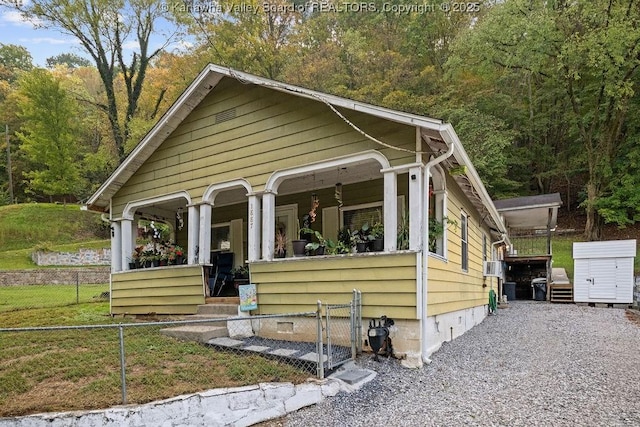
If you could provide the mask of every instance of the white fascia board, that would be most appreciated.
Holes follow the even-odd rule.
[[[453,154],[459,164],[466,166],[467,169],[466,174],[470,182],[477,192],[486,208],[501,232],[506,234],[507,230],[501,217],[480,178],[476,170],[468,156],[452,125],[448,123],[441,125],[440,132],[444,140],[448,145],[453,143],[456,147]]]
[[[240,81],[270,88],[283,92],[290,93],[318,101],[324,101],[334,106],[365,113],[370,115],[413,126],[418,126],[434,130],[438,130],[443,123],[442,120],[425,117],[409,113],[401,112],[336,96],[315,91],[249,74],[218,65],[210,64],[208,67],[209,70],[237,79]]]

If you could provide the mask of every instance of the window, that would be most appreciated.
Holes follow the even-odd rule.
[[[342,208],[341,214],[342,218],[342,226],[349,228],[351,230],[358,230],[366,223],[368,223],[370,227],[376,223],[382,223],[383,221],[382,210],[383,212],[383,206],[381,202],[377,202],[363,205]]]
[[[467,213],[461,212],[460,221],[461,219],[461,264],[462,270],[467,271],[468,269],[468,218]]]
[[[487,245],[487,238],[486,234],[483,233],[482,235],[483,239],[483,261],[487,261],[487,254],[488,250]]]

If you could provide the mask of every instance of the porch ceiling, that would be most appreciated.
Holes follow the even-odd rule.
[[[288,179],[281,183],[278,189],[278,194],[282,195],[287,194],[293,194],[311,190],[332,187],[337,183],[346,184],[350,184],[382,178],[381,169],[380,164],[376,161],[370,161],[368,162],[339,167],[329,170],[323,170],[297,177]]]
[[[516,229],[555,229],[557,221],[557,212],[562,203],[559,193],[552,193],[543,195],[522,197],[509,199],[498,200],[494,202],[499,213],[504,216],[509,228]]]

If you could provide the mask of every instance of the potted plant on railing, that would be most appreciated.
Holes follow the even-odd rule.
[[[305,246],[306,251],[311,255],[324,255],[328,240],[324,238],[320,232],[314,230],[307,228],[300,231],[306,235],[310,235],[314,236],[317,241],[309,241]]]
[[[376,222],[371,228],[371,233],[372,238],[371,243],[371,250],[379,252],[384,250],[384,225],[380,222]]]
[[[141,259],[143,251],[143,246],[137,246],[132,253],[132,255],[130,259],[129,260],[129,268],[130,270],[137,269],[141,267]]]
[[[177,245],[173,245],[173,253],[175,256],[175,264],[178,265],[182,265],[184,262],[184,250],[181,246]]]
[[[362,228],[352,231],[352,239],[356,246],[356,252],[361,253],[366,252],[369,244],[373,239],[373,235],[371,233],[371,229],[368,223],[364,223],[361,227]]]
[[[303,223],[304,227],[301,229],[298,222],[297,226],[298,233],[298,239],[292,241],[292,244],[295,257],[306,256],[306,251],[305,247],[311,238],[311,235],[303,230],[309,230],[309,216],[305,215],[303,218]]]

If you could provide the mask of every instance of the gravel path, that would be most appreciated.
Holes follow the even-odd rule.
[[[363,356],[358,364],[378,372],[378,376],[359,391],[351,394],[340,394],[319,404],[262,425],[269,426],[497,426],[640,426],[640,321],[632,322],[623,309],[585,307],[572,305],[516,301],[451,343],[447,343],[433,355],[431,364],[418,370],[410,370],[400,367],[397,361],[384,359],[379,363],[372,361],[370,355]]]

